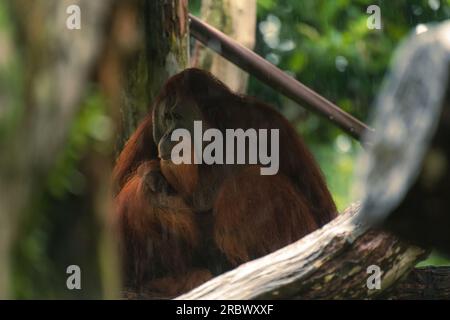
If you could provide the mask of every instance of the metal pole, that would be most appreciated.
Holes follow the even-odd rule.
[[[190,32],[196,39],[225,58],[266,84],[285,95],[291,99],[312,111],[319,114],[338,126],[356,139],[361,141],[361,136],[366,130],[373,131],[370,127],[344,111],[340,108],[301,83],[247,48],[241,45],[216,29],[203,22],[191,14],[189,14],[190,22]]]

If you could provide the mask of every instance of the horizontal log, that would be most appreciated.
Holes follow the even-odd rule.
[[[195,289],[177,298],[180,299],[349,299],[374,298],[393,285],[413,268],[417,262],[426,257],[426,251],[401,240],[389,233],[369,229],[366,225],[355,223],[355,216],[359,210],[359,205],[355,204],[329,224],[294,243],[259,259],[251,261],[209,281]],[[368,272],[368,268],[374,265],[380,267],[380,289],[369,289],[367,282],[372,274]]]

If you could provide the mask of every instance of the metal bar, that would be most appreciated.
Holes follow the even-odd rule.
[[[196,39],[225,58],[276,90],[298,103],[312,111],[319,114],[338,126],[356,139],[361,141],[361,136],[366,130],[373,131],[372,129],[328,100],[301,83],[247,48],[241,45],[216,29],[203,22],[191,14],[189,14],[190,22],[190,32]]]

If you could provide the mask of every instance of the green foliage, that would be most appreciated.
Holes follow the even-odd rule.
[[[317,144],[311,145],[311,150],[320,161],[321,168],[326,178],[328,185],[331,190],[339,212],[341,212],[353,201],[358,200],[351,197],[351,186],[353,174],[355,157],[361,148],[358,143],[351,141],[351,139],[344,134],[339,134],[335,140],[334,145],[322,144]]]
[[[436,251],[433,251],[428,258],[428,259],[421,262],[416,266],[419,267],[423,267],[431,265],[436,266],[446,266],[450,265],[450,259],[448,258]]]
[[[197,16],[201,15],[200,14],[201,7],[202,1],[200,0],[190,0],[189,3],[189,12]]]
[[[361,119],[365,120],[387,69],[392,54],[400,42],[417,24],[440,21],[450,17],[450,7],[442,2],[438,10],[431,10],[427,0],[374,1],[370,0],[351,1],[347,0],[330,1],[318,0],[288,1],[258,0],[258,26],[256,51],[264,57],[277,62],[278,67],[291,73],[299,80]],[[370,30],[367,26],[367,6],[374,4],[380,5],[383,30]],[[310,138],[322,142],[337,135],[324,120],[318,128],[321,134],[312,133]],[[250,93],[260,96],[263,89],[261,84],[253,80],[250,87]],[[280,99],[276,93],[265,93],[267,99],[280,104]],[[263,26],[269,22],[270,30]]]

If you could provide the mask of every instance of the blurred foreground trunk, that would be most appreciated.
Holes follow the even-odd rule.
[[[10,271],[12,253],[11,249],[21,242],[26,235],[22,234],[18,226],[28,219],[39,219],[35,202],[45,188],[48,176],[65,146],[71,126],[79,110],[80,103],[84,96],[88,79],[102,46],[102,38],[112,2],[108,0],[102,1],[81,1],[10,1],[2,6],[8,9],[11,20],[7,45],[10,50],[4,60],[6,70],[10,70],[11,88],[3,88],[0,94],[4,107],[0,125],[2,129],[0,164],[0,223],[1,227],[0,252],[0,298],[12,297],[12,275]],[[70,30],[65,23],[69,15],[66,11],[69,6],[74,4],[82,8],[82,30]],[[87,179],[89,183],[107,178],[107,166],[104,162],[104,154],[92,155],[95,175]],[[99,188],[89,198],[90,206],[105,210],[108,206],[100,206],[96,204],[104,201],[107,194],[106,185],[98,184]],[[85,223],[96,222],[98,217],[87,215]],[[66,269],[57,271],[65,275]],[[46,268],[46,266],[33,266],[37,268]]]
[[[45,1],[9,1],[0,8],[8,11],[9,23],[0,34],[1,44],[0,77],[7,86],[0,88],[0,150],[0,298],[24,297],[29,298],[114,298],[119,296],[119,269],[114,236],[110,229],[113,209],[110,202],[110,173],[114,157],[114,144],[121,146],[140,120],[166,78],[187,66],[188,59],[187,0],[162,1],[125,1],[51,0]],[[73,263],[81,268],[82,290],[68,290],[66,286],[66,268]],[[68,28],[78,9],[81,16],[80,30]]]

